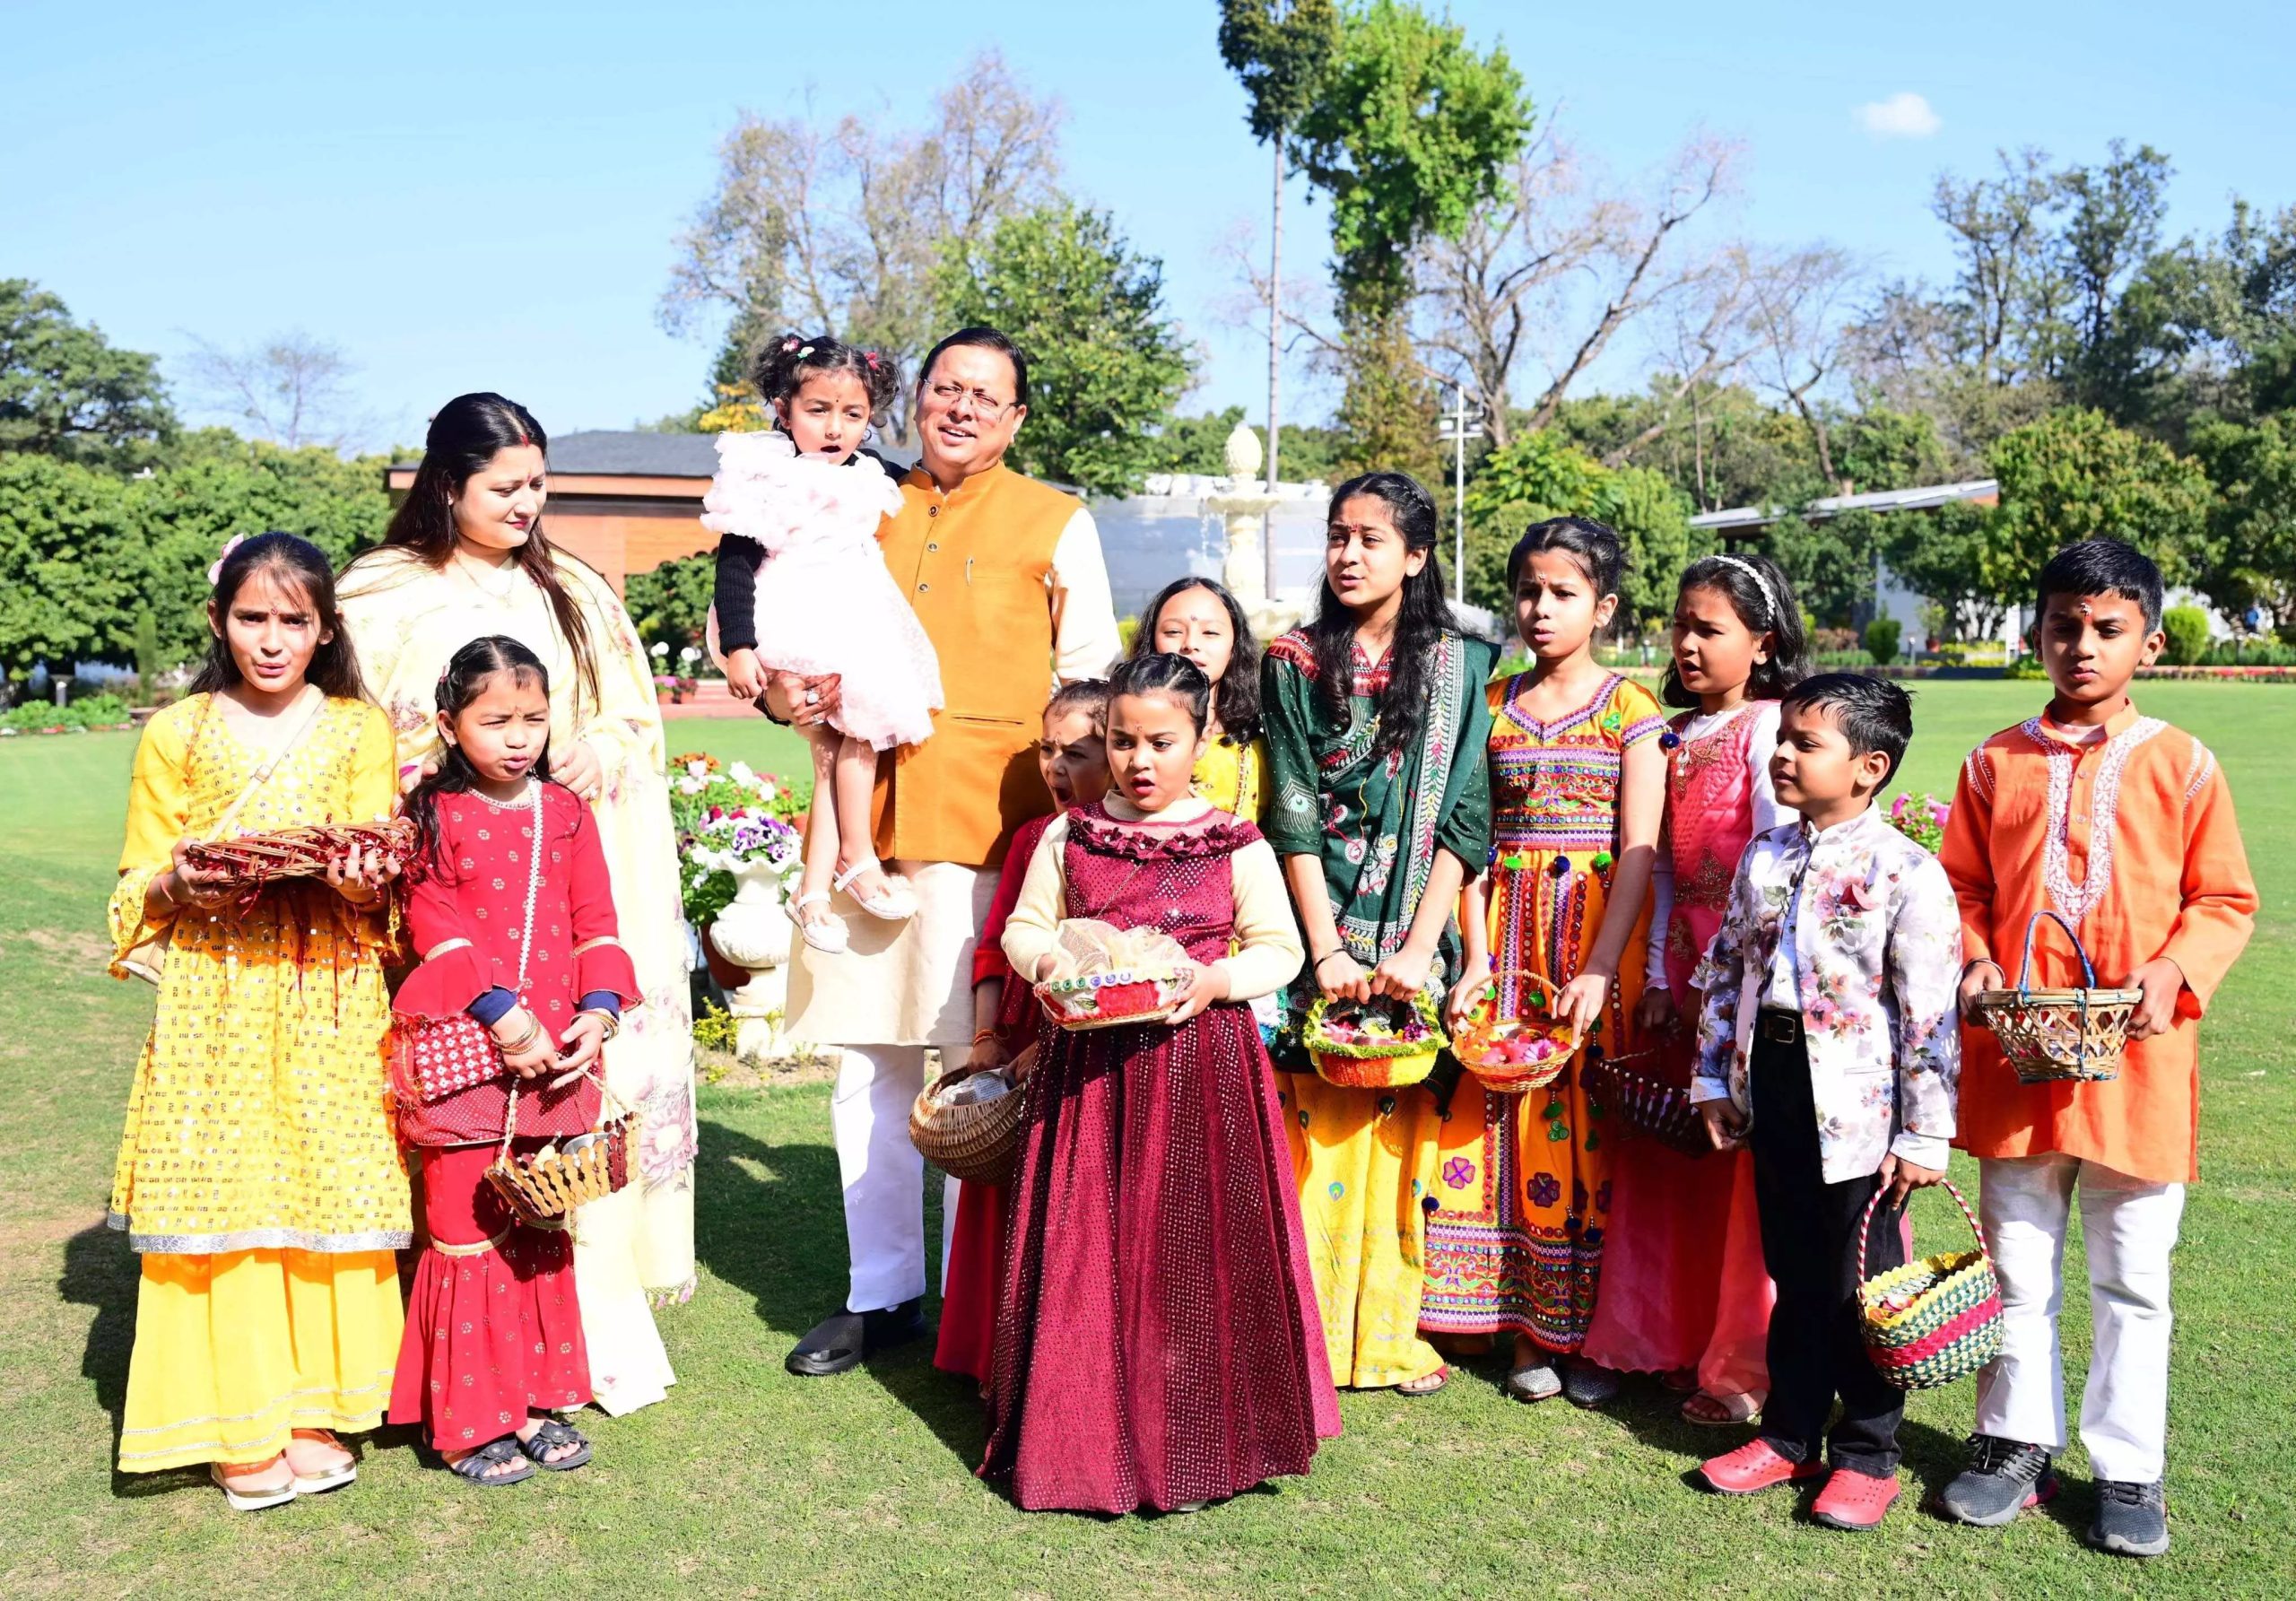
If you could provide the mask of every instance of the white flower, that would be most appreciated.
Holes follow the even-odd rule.
[[[691,664],[699,660],[701,653],[697,648],[689,645],[679,651],[679,659],[684,663]]]
[[[669,649],[666,642],[658,641],[651,647],[650,654],[657,659],[666,658]]]
[[[770,805],[776,799],[778,792],[777,787],[770,780],[760,779],[756,787],[761,801]]]
[[[735,782],[744,786],[753,786],[756,781],[756,774],[745,762],[735,761],[727,769],[728,776]]]
[[[705,780],[690,774],[676,779],[676,787],[681,794],[690,796],[699,794],[706,786]]]
[[[698,780],[707,780],[710,770],[706,759],[697,758],[685,763],[685,771],[687,775]]]

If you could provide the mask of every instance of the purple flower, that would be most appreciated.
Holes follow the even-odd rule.
[[[1533,1177],[1528,1191],[1530,1201],[1535,1206],[1543,1207],[1552,1206],[1560,1199],[1561,1192],[1559,1179],[1551,1173],[1541,1172]]]
[[[1475,1163],[1462,1156],[1455,1156],[1444,1163],[1442,1176],[1446,1183],[1454,1189],[1464,1189],[1474,1180],[1476,1171]]]

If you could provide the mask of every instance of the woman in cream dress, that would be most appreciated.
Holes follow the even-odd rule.
[[[434,685],[451,654],[474,637],[506,633],[533,648],[550,669],[552,775],[591,804],[609,865],[623,941],[635,961],[643,996],[605,1052],[606,1085],[641,1118],[638,1169],[623,1191],[582,1208],[575,1222],[575,1264],[596,1400],[616,1415],[662,1399],[674,1376],[648,1306],[685,1301],[694,1289],[692,1168],[695,1153],[694,1075],[688,977],[661,722],[648,665],[620,600],[603,577],[548,544],[539,523],[546,492],[544,430],[523,407],[493,394],[470,394],[448,402],[430,425],[422,465],[381,546],[357,558],[341,576],[340,607],[367,686],[393,722],[403,783],[437,752]]]

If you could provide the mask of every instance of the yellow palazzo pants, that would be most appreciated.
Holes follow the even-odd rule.
[[[205,1462],[262,1463],[281,1452],[296,1428],[359,1432],[378,1427],[387,1404],[404,1318],[395,1255],[389,1251],[327,1254],[292,1249],[257,1249],[212,1255],[144,1254],[119,1458],[122,1472],[148,1472]]]

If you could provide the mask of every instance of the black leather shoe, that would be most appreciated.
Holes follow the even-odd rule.
[[[900,1344],[926,1332],[921,1297],[891,1308],[861,1314],[842,1310],[822,1321],[802,1337],[785,1362],[788,1371],[797,1376],[823,1377],[848,1370],[875,1353]]]

